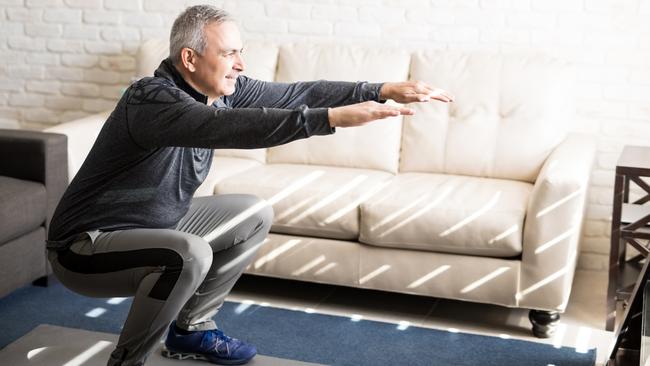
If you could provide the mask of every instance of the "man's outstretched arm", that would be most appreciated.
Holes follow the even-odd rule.
[[[138,146],[148,149],[169,146],[216,148],[256,148],[271,147],[315,135],[324,135],[334,133],[334,127],[347,127],[366,124],[371,121],[396,115],[413,113],[411,109],[372,102],[359,103],[337,108],[311,108],[305,105],[292,109],[270,108],[214,108],[197,101],[181,90],[165,82],[147,80],[134,83],[126,92],[114,113],[124,113],[129,135]]]
[[[240,76],[237,81],[236,92],[231,96],[223,97],[226,104],[234,108],[253,108],[260,107],[290,109],[296,108],[302,105],[307,105],[312,108],[327,107],[336,107],[369,101],[381,102],[391,98],[400,103],[421,102],[433,99],[448,102],[454,99],[443,90],[433,88],[421,82],[416,81],[379,83],[326,81],[322,80],[318,81],[287,83],[268,82],[252,79],[245,76]]]

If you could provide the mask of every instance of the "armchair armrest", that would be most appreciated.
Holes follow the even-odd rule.
[[[10,130],[0,129],[0,175],[7,176],[19,179],[40,182],[45,185],[47,198],[46,206],[47,210],[45,224],[47,228],[55,208],[67,186],[67,153],[66,146],[67,139],[65,135],[24,130]]]
[[[96,139],[104,123],[110,114],[110,111],[107,111],[57,125],[43,131],[48,132],[65,134],[68,138],[68,180],[71,181],[78,171],[86,158]]]
[[[568,301],[578,254],[584,214],[586,207],[587,192],[595,153],[595,142],[585,135],[571,134],[553,150],[542,168],[535,183],[529,200],[523,235],[523,248],[520,287],[517,297],[521,307],[529,306],[539,310],[564,311]]]

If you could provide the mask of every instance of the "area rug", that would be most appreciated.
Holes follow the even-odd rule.
[[[506,366],[548,365],[563,366],[591,366],[595,364],[596,354],[594,348],[583,354],[569,347],[556,348],[550,345],[519,340],[451,332],[411,326],[407,327],[394,324],[249,304],[226,302],[215,318],[220,327],[228,334],[255,343],[260,354],[273,357],[331,365],[377,366],[382,365],[483,365]],[[0,348],[4,347],[27,333],[40,324],[47,324],[110,333],[118,333],[130,307],[130,299],[100,299],[83,297],[68,290],[57,282],[46,288],[28,286],[18,290],[0,300]]]

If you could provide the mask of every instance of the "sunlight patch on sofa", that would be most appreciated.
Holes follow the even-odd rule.
[[[355,188],[369,177],[365,175],[359,175],[341,187],[325,197],[319,201],[314,205],[310,207],[297,216],[292,219],[288,221],[288,224],[294,224],[302,219],[324,207]]]
[[[580,196],[583,192],[584,191],[584,187],[582,187],[577,190],[571,193],[565,197],[559,200],[540,210],[536,215],[537,218],[541,217],[545,215],[559,207],[565,203],[576,197]]]
[[[283,211],[274,217],[276,221],[280,221],[286,218],[304,207],[309,204],[317,198],[315,197],[309,197],[292,206]]]
[[[568,261],[566,266],[541,280],[534,284],[523,290],[518,292],[515,296],[516,300],[521,300],[527,295],[535,291],[557,279],[565,275],[571,266],[572,267],[575,260],[576,256],[575,252]]]
[[[520,225],[516,224],[512,226],[488,241],[488,244],[492,244],[507,237],[508,236],[514,233],[517,233],[519,229],[519,226]]]
[[[310,270],[315,267],[319,264],[326,260],[326,258],[324,255],[320,255],[320,256],[309,262],[298,269],[291,274],[294,276],[299,276]]]
[[[448,265],[443,265],[414,281],[406,287],[409,288],[414,288],[418,287],[437,276],[446,271],[452,266]]]
[[[370,231],[374,231],[380,227],[389,223],[397,218],[401,215],[417,205],[422,202],[428,200],[430,196],[429,194],[426,194],[415,200],[410,203],[404,205],[403,207],[389,215],[388,214],[385,218],[369,229]]]
[[[233,268],[242,263],[246,262],[253,256],[257,253],[258,249],[268,241],[268,239],[266,239],[251,247],[241,254],[230,261],[221,266],[217,272],[217,274],[223,274],[229,271]]]
[[[465,226],[484,214],[496,205],[501,195],[501,191],[497,191],[490,201],[485,205],[467,217],[451,227],[439,234],[440,237],[444,237],[456,231]]]
[[[470,284],[460,291],[464,294],[472,291],[493,279],[508,271],[511,267],[501,267],[496,270],[490,273],[476,281]]]
[[[453,187],[449,187],[433,201],[428,204],[417,211],[409,217],[392,227],[378,235],[379,238],[383,237],[402,227],[412,221],[416,219],[435,207],[436,206],[453,191]]]
[[[390,184],[390,180],[379,183],[370,189],[369,189],[362,195],[347,205],[332,214],[319,224],[321,226],[332,223],[342,217],[346,214],[355,209],[362,203],[368,200],[381,191]]]
[[[273,260],[282,254],[300,243],[302,239],[293,239],[289,240],[271,251],[254,262],[254,269],[258,269],[268,262]]]
[[[282,200],[301,188],[311,183],[322,176],[325,172],[321,170],[316,170],[303,177],[297,180],[292,183],[287,187],[276,194],[267,200],[270,205],[272,205]]]
[[[319,276],[327,272],[338,265],[336,262],[331,262],[329,263],[314,273],[315,276]]]
[[[378,268],[360,279],[359,281],[360,285],[365,283],[384,272],[388,271],[391,267],[390,265],[383,265]]]
[[[217,228],[203,237],[206,241],[210,242],[217,238],[217,237],[231,229],[258,212],[267,206],[271,206],[290,195],[304,186],[312,182],[324,174],[324,171],[320,170],[316,170],[295,181],[287,187],[276,194],[267,200],[262,200],[234,217],[230,220],[217,227]]]
[[[570,237],[574,232],[576,227],[572,227],[572,228],[541,245],[535,250],[535,254],[539,254],[547,250],[553,246],[559,243],[563,240]]]

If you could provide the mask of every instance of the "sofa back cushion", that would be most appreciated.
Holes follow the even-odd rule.
[[[268,81],[273,81],[277,65],[278,47],[268,43],[259,42],[245,42],[244,53],[244,59],[246,68],[243,74],[256,79]],[[169,44],[167,40],[157,39],[152,39],[143,43],[138,51],[136,67],[136,76],[139,78],[152,75],[159,65],[161,61],[169,55]],[[214,151],[218,156],[244,158],[264,162],[266,158],[266,149],[241,150],[239,149],[219,149]]]
[[[430,84],[450,91],[456,98],[455,102],[447,104],[435,102],[423,104],[414,104],[417,113],[404,119],[400,171],[443,173],[519,180],[534,182],[543,163],[551,151],[565,136],[573,115],[572,91],[574,82],[570,68],[564,63],[546,56],[534,54],[520,55],[515,54],[467,53],[443,51],[421,51],[413,54],[411,65],[411,79],[424,81]]]
[[[398,168],[401,127],[401,116],[371,123],[363,127],[349,128],[339,128],[334,135],[313,137],[269,149],[267,159],[268,163],[292,163],[373,169],[396,173]],[[361,81],[378,82],[407,80],[410,56],[406,51],[382,49],[366,49],[358,47],[338,45],[293,45],[281,46],[276,81],[287,82],[315,80]]]

